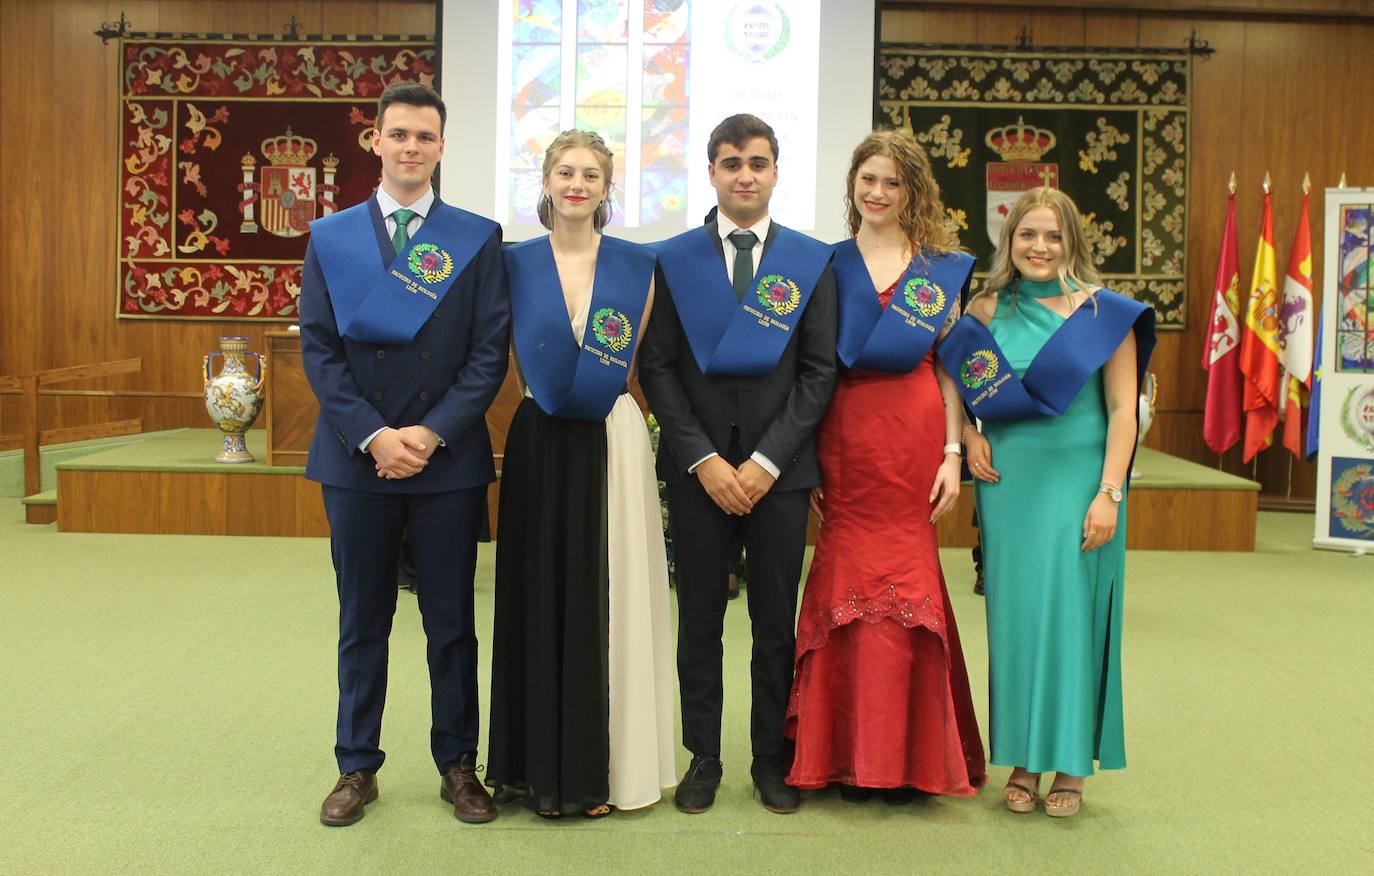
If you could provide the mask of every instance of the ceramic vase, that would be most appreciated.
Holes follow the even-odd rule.
[[[266,375],[266,363],[260,353],[247,351],[248,341],[247,337],[222,337],[219,350],[203,356],[204,395],[207,411],[212,421],[225,435],[221,452],[214,458],[221,463],[250,463],[256,461],[246,447],[245,434],[255,421],[263,405]],[[212,376],[212,361],[218,356],[223,360],[218,375]],[[256,362],[256,375],[249,372],[247,362],[250,357]]]

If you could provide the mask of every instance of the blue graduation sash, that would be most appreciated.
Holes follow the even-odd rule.
[[[657,245],[659,261],[698,367],[704,374],[749,376],[769,373],[775,368],[814,291],[815,286],[833,254],[830,247],[797,232],[780,226],[759,267],[753,290],[738,302],[710,230],[701,226]]]
[[[625,388],[641,329],[636,323],[643,313],[656,259],[650,248],[605,236],[601,239],[596,262],[588,321],[580,347],[572,332],[548,235],[507,247],[504,254],[509,278],[514,342],[523,376],[535,402],[546,414],[563,418],[593,421],[604,420]]]
[[[1155,341],[1155,313],[1151,307],[1105,289],[1096,293],[1096,313],[1089,302],[1079,307],[1045,343],[1019,379],[986,326],[971,314],[963,317],[938,345],[938,353],[974,416],[989,421],[1016,420],[1039,416],[1059,416],[1069,407],[1093,373],[1100,369],[1120,344],[1129,330],[1135,333],[1137,345],[1137,385],[1142,381]]]
[[[377,260],[377,236],[368,201],[311,223],[312,240],[326,281],[340,335],[365,343],[408,344],[430,316],[467,265],[499,228],[496,223],[436,200],[414,239],[390,264],[381,269]]]
[[[960,300],[969,283],[974,266],[973,257],[957,252],[913,258],[899,279],[891,301],[885,309],[878,300],[871,278],[855,240],[851,239],[835,245],[833,266],[838,292],[838,354],[845,367],[905,373],[917,367],[936,340],[952,307]]]

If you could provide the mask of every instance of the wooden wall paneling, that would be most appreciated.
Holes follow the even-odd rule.
[[[1131,10],[1107,9],[1096,9],[1084,16],[1084,44],[1090,46],[1141,46],[1139,36],[1139,13]]]
[[[975,24],[974,38],[965,42],[1013,45],[1022,32],[1023,27],[1029,27],[1031,14],[1030,9],[993,7],[978,7],[971,16]],[[1033,34],[1033,40],[1040,41]]]
[[[1210,307],[1212,279],[1220,243],[1220,230],[1225,214],[1225,183],[1231,168],[1210,168],[1204,140],[1218,106],[1208,107],[1214,81],[1237,81],[1241,54],[1218,46],[1218,53],[1205,61],[1200,57],[1193,60],[1191,84],[1189,197],[1188,210],[1188,260],[1186,270],[1187,325],[1183,332],[1160,332],[1150,367],[1158,379],[1157,418],[1145,444],[1203,463],[1215,465],[1216,461],[1201,438],[1200,418],[1190,414],[1201,409],[1205,394],[1205,376],[1200,363]],[[1141,15],[1137,18],[1136,39],[1140,48],[1184,48],[1196,23],[1188,18]],[[1218,154],[1227,155],[1235,148],[1233,143]],[[1199,35],[1213,41],[1211,30]],[[1199,128],[1199,119],[1207,119],[1207,124]]]
[[[1084,11],[1073,9],[1054,9],[1038,8],[1021,14],[1025,24],[1029,29],[1033,44],[1048,46],[1078,46],[1085,45],[1087,15]],[[1119,38],[1113,42],[1120,42]]]
[[[38,343],[43,331],[43,303],[34,299],[46,256],[46,233],[39,217],[42,204],[39,194],[45,174],[41,157],[45,151],[65,145],[76,132],[50,111],[46,119],[40,109],[58,106],[53,97],[49,63],[26,63],[31,59],[52,57],[54,49],[50,10],[42,4],[7,2],[0,8],[0,50],[4,66],[0,81],[0,129],[6,132],[2,138],[4,167],[0,175],[0,202],[5,205],[4,234],[0,234],[0,294],[5,295],[4,319],[0,323],[0,374],[16,374],[40,368]]]
[[[435,4],[430,0],[377,0],[377,12],[379,32],[410,34],[433,34],[435,30]]]
[[[930,9],[912,8],[891,9],[886,7],[881,14],[881,40],[891,42],[923,42],[956,43],[972,41],[973,25],[973,13],[969,11],[955,11],[945,8]]]

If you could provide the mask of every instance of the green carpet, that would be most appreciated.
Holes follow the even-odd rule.
[[[715,810],[697,817],[680,814],[667,804],[594,822],[574,818],[551,824],[510,806],[489,826],[462,826],[441,802],[427,744],[428,696],[421,629],[413,598],[403,593],[396,619],[380,799],[354,828],[326,829],[316,822],[319,803],[336,778],[332,754],[336,604],[325,540],[68,534],[24,524],[18,500],[0,500],[0,692],[0,736],[6,804],[0,872],[41,873],[592,872],[989,872],[1112,873],[1369,872],[1374,852],[1365,797],[1371,789],[1369,619],[1374,616],[1374,559],[1310,550],[1310,516],[1261,514],[1255,554],[1132,552],[1129,561],[1125,669],[1129,769],[1089,779],[1083,813],[1068,821],[1005,812],[998,793],[1007,770],[994,767],[991,787],[973,800],[928,799],[906,807],[843,803],[831,792],[810,795],[796,816],[772,816],[751,799],[748,777],[747,616],[742,602],[731,604],[727,625],[726,777]],[[982,718],[987,664],[981,599],[972,595],[967,552],[942,552]],[[492,550],[487,545],[478,572],[479,633],[490,631]]]
[[[248,463],[219,463],[214,458],[222,450],[224,434],[216,429],[182,429],[172,432],[162,433],[144,442],[122,444],[60,464],[59,469],[119,471],[133,470],[172,471],[219,474],[230,468],[240,472],[291,475],[303,473],[305,466],[267,466],[266,461],[266,432],[262,429],[251,430],[245,434],[246,447],[256,460]]]

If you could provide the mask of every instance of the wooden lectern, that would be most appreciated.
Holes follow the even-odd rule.
[[[270,371],[272,378],[266,401],[267,464],[273,466],[305,466],[319,410],[319,405],[304,373],[299,332],[285,331],[265,333]]]

